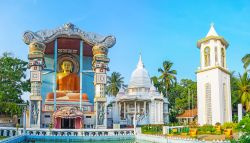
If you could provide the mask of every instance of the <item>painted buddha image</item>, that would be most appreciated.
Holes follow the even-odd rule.
[[[63,61],[62,65],[61,66],[62,72],[57,74],[57,87],[58,91],[71,92],[75,92],[79,93],[80,88],[79,83],[80,85],[80,81],[78,75],[75,73],[71,73],[72,69],[73,69],[72,64],[70,61]]]
[[[57,84],[56,99],[59,100],[64,100],[79,101],[80,97],[79,94],[80,96],[79,90],[80,92],[80,79],[77,73],[72,73],[73,65],[71,61],[68,61],[66,60],[62,62],[61,67],[62,71],[58,73],[57,74]],[[55,93],[51,92],[47,94],[46,100],[50,100],[54,99],[54,94]],[[88,100],[88,98],[86,94],[83,94],[82,97],[83,100]]]

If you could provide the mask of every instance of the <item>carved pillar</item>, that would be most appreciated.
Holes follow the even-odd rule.
[[[93,50],[93,62],[92,64],[93,70],[95,73],[94,79],[95,93],[94,103],[95,108],[96,120],[96,128],[106,128],[107,126],[107,109],[105,91],[106,79],[107,81],[106,75],[107,77],[106,72],[108,69],[109,58],[107,56],[108,52],[108,48],[104,47],[100,45],[95,45],[92,50]]]
[[[30,114],[30,127],[40,128],[42,104],[41,89],[41,72],[44,67],[44,55],[45,45],[42,43],[37,42],[33,42],[29,44],[29,56],[28,54],[30,73],[31,90],[30,101],[30,105],[29,110]]]

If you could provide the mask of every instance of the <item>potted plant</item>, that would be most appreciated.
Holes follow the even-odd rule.
[[[227,139],[228,138],[232,138],[233,132],[233,130],[236,126],[236,124],[231,122],[225,122],[223,125],[224,133]]]
[[[189,132],[189,128],[188,127],[184,127],[182,130],[181,136],[182,135],[183,136],[187,136],[188,132]]]
[[[192,121],[194,122],[190,122],[189,126],[190,128],[189,133],[191,137],[196,137],[198,133],[198,128],[197,130],[198,126],[198,125],[196,121]]]
[[[221,128],[222,130],[221,123],[217,122],[215,125],[215,134],[219,135],[220,133],[221,135]]]

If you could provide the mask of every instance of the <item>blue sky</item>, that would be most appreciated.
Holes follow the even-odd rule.
[[[209,0],[207,1],[203,0],[199,1],[195,0],[164,0],[160,1],[120,0],[107,0],[103,1],[85,0],[21,0],[5,0],[7,1],[0,0],[0,54],[6,51],[14,53],[14,55],[22,59],[27,60],[28,47],[22,42],[22,35],[25,30],[37,31],[43,29],[51,29],[62,25],[70,21],[83,30],[90,32],[95,32],[104,35],[112,34],[117,38],[117,42],[115,46],[109,50],[109,56],[111,60],[109,65],[111,70],[119,72],[125,77],[125,82],[128,83],[131,73],[136,66],[139,54],[141,51],[144,63],[151,76],[158,75],[157,69],[162,66],[163,60],[171,60],[174,64],[173,69],[177,70],[178,74],[177,76],[178,80],[185,78],[196,80],[195,72],[199,64],[199,50],[196,46],[196,42],[207,34],[211,22],[215,23],[215,28],[218,34],[224,37],[230,44],[227,53],[227,63],[229,70],[233,70],[239,72],[243,71],[241,59],[245,54],[250,52],[250,1],[232,0]]]

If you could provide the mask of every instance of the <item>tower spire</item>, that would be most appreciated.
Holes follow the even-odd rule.
[[[206,36],[206,37],[213,36],[219,36],[215,30],[213,21],[210,25],[210,29]]]
[[[141,52],[139,55],[139,60],[137,66],[137,68],[144,68],[144,65],[142,61]]]

